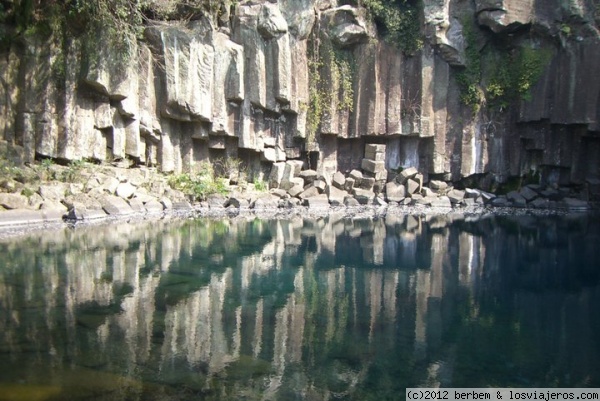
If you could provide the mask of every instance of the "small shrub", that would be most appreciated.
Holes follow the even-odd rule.
[[[56,179],[55,172],[53,168],[54,164],[54,160],[47,158],[42,160],[36,170],[37,170],[39,179],[43,181],[48,181]]]
[[[82,160],[75,160],[70,162],[67,168],[62,172],[61,181],[69,183],[74,183],[80,181],[81,176],[81,172],[85,166],[85,162]]]
[[[197,173],[185,173],[173,175],[168,180],[169,185],[173,188],[181,191],[187,195],[192,196],[196,200],[205,200],[210,194],[227,194],[229,191],[227,179],[216,176],[213,165],[209,163],[202,163],[199,168]]]
[[[24,187],[21,192],[21,196],[22,195],[26,197],[29,198],[35,194],[35,191],[28,187]]]
[[[262,192],[266,192],[268,190],[268,186],[266,182],[266,181],[263,180],[258,178],[255,178],[253,183],[254,185],[255,190]]]

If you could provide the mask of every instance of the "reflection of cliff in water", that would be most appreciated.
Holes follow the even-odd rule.
[[[0,277],[0,359],[9,361],[1,375],[35,382],[40,364],[115,373],[220,399],[227,396],[322,399],[347,396],[366,400],[374,387],[383,398],[412,385],[497,386],[571,385],[599,385],[600,292],[598,280],[600,226],[588,218],[492,218],[470,221],[461,216],[449,217],[390,216],[378,219],[365,218],[343,219],[332,216],[316,220],[204,220],[94,227],[30,236],[22,242],[5,240],[0,246],[3,257]],[[44,380],[60,384],[62,379],[50,369]],[[130,400],[132,392],[145,399],[142,390],[128,390]]]

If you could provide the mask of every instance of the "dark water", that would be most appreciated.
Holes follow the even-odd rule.
[[[489,217],[485,218],[393,216],[378,219],[329,217],[316,220],[194,220],[113,225],[55,231],[0,241],[0,400],[387,400],[403,400],[406,386],[498,387],[600,387],[600,220],[585,215],[566,217]]]

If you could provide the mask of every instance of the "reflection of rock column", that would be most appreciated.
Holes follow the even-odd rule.
[[[138,251],[131,251],[120,257],[121,263],[117,266],[113,266],[113,282],[117,283],[122,286],[126,285],[131,286],[132,292],[121,303],[122,312],[114,318],[117,324],[124,334],[128,348],[129,355],[128,360],[130,364],[135,364],[137,360],[136,355],[136,351],[140,349],[137,339],[139,334],[138,331],[137,308],[140,294],[139,277],[139,268]],[[144,342],[143,338],[139,339]]]
[[[276,313],[275,331],[274,334],[273,361],[272,366],[274,367],[276,374],[270,378],[268,388],[265,392],[264,399],[270,399],[274,397],[282,384],[287,362],[300,362],[302,359],[302,348],[304,337],[305,314],[304,293],[304,272],[301,268],[297,273],[294,279],[295,292],[289,297],[285,306]],[[333,276],[333,287],[336,288],[333,292],[339,291],[336,285],[336,272],[332,271],[333,274],[328,274],[328,279]],[[336,319],[328,319],[328,331],[330,320],[333,325]],[[329,304],[335,304],[335,297]],[[328,290],[332,287],[328,285]]]
[[[210,301],[211,309],[210,313],[211,327],[211,350],[209,362],[209,370],[212,374],[218,372],[225,368],[226,364],[230,361],[227,357],[227,340],[223,324],[223,308],[225,300],[225,292],[231,280],[232,273],[231,269],[227,269],[226,273],[220,277],[213,275],[210,285]]]
[[[257,302],[256,308],[255,331],[252,346],[253,355],[256,359],[259,356],[262,348],[263,336],[262,327],[263,329],[263,324],[264,302],[262,298]]]
[[[168,271],[172,261],[176,260],[179,256],[180,248],[179,239],[179,235],[174,234],[168,235],[163,235],[161,239],[161,268],[163,272]]]
[[[387,326],[394,328],[397,314],[397,290],[399,279],[399,271],[384,271],[383,286],[383,300],[384,316]]]
[[[330,222],[325,226],[317,237],[319,239],[322,251],[326,251],[335,254],[336,240],[337,236],[336,236],[331,223]]]
[[[291,321],[290,326],[290,335],[289,358],[289,362],[300,362],[302,359],[302,348],[304,336],[305,316],[304,282],[304,270],[300,269],[297,273],[294,280],[295,291],[290,300],[290,317]]]
[[[373,263],[376,265],[383,265],[384,259],[384,247],[386,235],[386,227],[384,222],[381,218],[375,221],[375,226],[373,232]]]
[[[191,365],[207,361],[210,373],[217,373],[224,369],[228,363],[238,357],[240,344],[239,333],[241,325],[241,309],[236,312],[236,331],[233,335],[233,344],[231,354],[229,348],[223,320],[223,310],[226,292],[231,283],[232,275],[231,269],[227,269],[225,273],[219,276],[214,274],[209,285],[192,294],[176,305],[168,308],[165,318],[165,338],[162,351],[163,364],[179,356],[184,356]]]
[[[383,290],[382,273],[381,269],[367,272],[366,275],[366,281],[367,289],[366,287],[367,304],[370,308],[370,322],[369,341],[371,342],[374,338],[377,322],[382,306],[382,288]]]
[[[289,302],[276,313],[275,331],[274,333],[273,362],[272,364],[278,376],[282,376],[285,369],[285,358],[287,350],[289,323],[290,322],[289,315]]]
[[[415,353],[418,359],[423,357],[426,349],[426,329],[427,309],[429,294],[430,296],[431,275],[429,271],[421,270],[417,270],[416,275],[416,306],[415,329]]]
[[[241,337],[242,319],[242,307],[238,306],[235,312],[236,322],[236,326],[235,331],[233,337],[233,342],[232,346],[231,355],[232,359],[235,360],[239,359],[241,346],[241,341],[242,335]]]
[[[290,245],[301,245],[302,241],[301,231],[303,223],[301,217],[296,217],[288,220],[281,221],[282,232],[284,243],[289,246]]]
[[[326,289],[326,303],[327,311],[326,324],[325,339],[327,343],[331,342],[334,336],[336,327],[335,310],[337,293],[336,288],[336,276],[337,270],[331,270],[321,273],[325,275]]]
[[[477,276],[481,271],[485,255],[485,247],[482,245],[481,238],[465,233],[461,233],[459,236],[459,280],[460,284],[469,288],[470,288]]]
[[[430,297],[440,298],[443,296],[444,268],[444,261],[447,255],[447,240],[445,235],[437,234],[432,235],[431,250],[431,275]]]
[[[286,363],[285,356],[286,358],[290,319],[289,312],[289,308],[290,301],[276,313],[276,318],[274,336],[273,358],[272,365],[276,373],[270,377],[268,386],[264,393],[263,399],[274,399],[282,383],[283,377],[285,370]]]
[[[449,289],[444,286],[444,280],[450,277],[444,277],[444,268],[447,264],[448,253],[448,236],[445,231],[444,234],[434,234],[431,239],[431,248],[432,252],[431,259],[431,284],[429,296],[427,300],[427,344],[429,349],[436,349],[441,343],[442,323],[442,313],[441,309],[443,293]]]
[[[59,288],[60,283],[59,276],[59,271],[57,266],[57,262],[55,258],[50,258],[42,264],[45,267],[44,278],[43,282],[45,287],[44,294],[44,299],[46,320],[46,324],[48,328],[52,329],[56,322],[55,317],[52,316],[53,309],[56,307],[56,294]],[[0,294],[6,294],[6,290],[1,287],[3,287],[0,276]],[[14,310],[13,308],[5,310]]]
[[[464,286],[468,288],[471,282],[472,264],[471,264],[473,257],[473,236],[464,232],[460,232],[458,241],[459,247],[459,260],[458,264],[459,274],[459,283]]]
[[[211,317],[210,298],[211,296],[209,287],[205,287],[198,291],[199,315],[196,324],[197,327],[196,332],[197,337],[195,347],[196,347],[195,354],[199,361],[208,361],[210,357],[211,343]]]
[[[101,305],[108,305],[112,299],[112,277],[106,270],[107,267],[106,262],[107,258],[105,250],[99,250],[94,252],[71,252],[65,255],[65,263],[67,271],[67,288],[65,292],[67,297],[70,298],[73,307],[88,302],[94,301]]]

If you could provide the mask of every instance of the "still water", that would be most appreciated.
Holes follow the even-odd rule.
[[[406,386],[496,387],[600,387],[600,220],[592,216],[531,216],[487,217],[390,215],[379,218],[330,216],[319,219],[295,218],[272,220],[249,217],[229,220],[200,219],[107,225],[51,231],[0,241],[0,400],[403,400]]]

